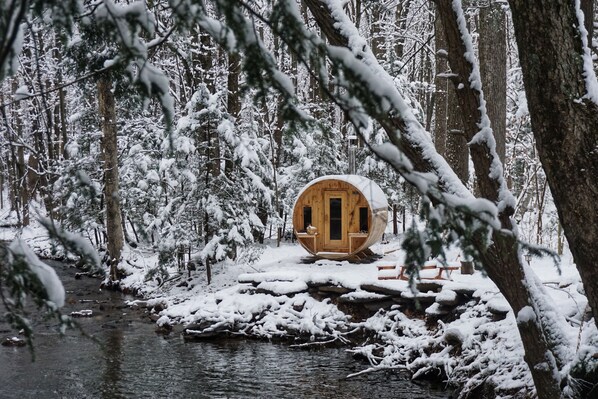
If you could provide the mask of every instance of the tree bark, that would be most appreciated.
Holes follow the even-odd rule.
[[[23,145],[19,145],[16,149],[15,180],[15,197],[17,206],[20,206],[21,213],[20,224],[27,227],[30,223],[29,210],[29,193],[27,181],[28,181],[27,165],[25,161],[25,153]],[[13,108],[14,128],[16,135],[14,142],[20,144],[24,142],[23,121],[18,103]],[[16,91],[17,79],[13,80],[13,91]]]
[[[461,117],[461,112],[457,97],[456,89],[451,83],[447,88],[447,104],[446,141],[445,148],[446,146],[445,156],[446,160],[464,185],[467,185],[469,178],[469,153],[467,140],[464,133]]]
[[[505,15],[499,2],[491,1],[488,7],[480,8],[479,24],[478,28],[479,34],[479,42],[478,46],[480,66],[480,71],[486,102],[487,113],[490,120],[496,142],[496,150],[502,163],[505,163],[506,143],[506,97],[507,93],[506,78],[507,53],[506,46],[506,28]]]
[[[370,33],[371,39],[371,48],[373,52],[377,59],[381,60],[384,58],[385,52],[384,43],[385,45],[385,38],[382,32],[382,5],[376,2],[371,4],[371,19],[370,23],[371,29]]]
[[[20,200],[22,213],[21,226],[29,226],[30,222],[29,209],[29,193],[27,181],[28,181],[27,166],[25,161],[24,150],[23,146],[19,146],[17,150],[18,158],[18,163],[17,167],[18,171],[18,179],[20,191]]]
[[[4,207],[4,169],[2,166],[3,162],[0,162],[0,209],[3,209]]]
[[[402,34],[406,27],[407,18],[412,0],[406,0],[404,1],[399,1],[396,8],[395,17],[396,18],[395,25],[398,31]],[[398,38],[394,47],[395,54],[397,59],[402,59],[404,54],[405,36]]]
[[[275,170],[278,170],[281,162],[283,146],[283,138],[284,118],[281,107],[277,105],[272,126],[274,143],[272,161]],[[281,65],[283,62],[282,58],[284,53],[281,43],[278,37],[274,37],[274,52],[275,56]],[[317,95],[319,90],[312,86],[313,93]],[[278,101],[278,105],[282,103],[282,101]],[[267,104],[263,105],[267,108]]]
[[[241,106],[239,84],[239,79],[241,67],[240,61],[240,57],[238,53],[231,53],[228,58],[227,95],[227,111],[236,125],[240,114]],[[232,154],[229,154],[229,158],[225,162],[225,174],[228,178],[232,176],[234,165],[232,158]]]
[[[542,319],[541,305],[542,298],[537,297],[536,291],[529,288],[530,280],[534,278],[522,263],[515,234],[509,236],[493,232],[493,244],[482,255],[482,261],[489,276],[498,287],[508,301],[516,315],[524,308],[530,306],[536,314],[537,320],[517,324],[525,351],[525,359],[529,367],[539,398],[557,398],[561,396],[560,381],[557,377],[566,360],[559,356],[559,345],[563,344],[560,338],[553,337],[551,322]],[[479,124],[483,117],[481,109],[481,92],[469,85],[469,77],[472,76],[473,66],[463,55],[467,52],[457,24],[457,19],[451,0],[436,0],[445,29],[449,46],[449,61],[451,68],[456,75],[453,81],[455,87],[463,87],[456,92],[462,110],[464,131],[469,142],[479,131]],[[500,192],[505,189],[502,177],[489,177],[489,172],[494,170],[497,161],[486,145],[476,142],[471,144],[472,158],[475,166],[479,190],[482,196],[498,204]],[[515,232],[511,217],[513,210],[508,207],[500,211],[499,216],[503,229]]]
[[[566,0],[558,0],[541,3],[522,0],[510,0],[514,25],[533,132],[540,159],[544,169],[567,241],[582,279],[589,304],[592,309],[594,320],[598,324],[598,269],[595,264],[598,254],[598,178],[598,107],[595,102],[586,97],[587,91],[582,55],[583,49],[574,2]]]
[[[103,76],[97,82],[99,111],[103,135],[102,142],[102,152],[104,164],[104,192],[106,212],[107,248],[109,256],[110,272],[110,278],[112,282],[122,279],[122,274],[118,268],[118,264],[120,260],[123,246],[123,235],[119,195],[119,181],[116,114],[115,99],[112,90],[112,82]]]
[[[447,114],[448,82],[446,75],[449,71],[447,55],[448,51],[446,43],[446,39],[443,31],[441,19],[436,15],[434,27],[435,31],[435,48],[436,52],[435,81],[435,92],[434,111],[435,115],[434,134],[434,142],[436,150],[443,157],[446,153]]]
[[[209,95],[214,95],[216,90],[216,81],[214,63],[215,53],[216,49],[213,41],[209,35],[204,32],[200,32],[200,43],[201,45],[199,63],[201,68],[201,73],[200,77],[205,84],[208,91]],[[221,158],[220,140],[218,136],[216,123],[212,122],[209,112],[206,117],[206,125],[202,128],[205,131],[204,140],[206,147],[206,155],[208,159],[208,166],[213,177],[218,177],[221,172],[220,158]]]
[[[500,207],[499,218],[503,231],[495,231],[492,236],[492,244],[480,257],[489,275],[507,299],[516,315],[526,307],[533,309],[536,318],[517,324],[525,351],[525,358],[537,388],[538,398],[554,399],[561,396],[559,370],[568,360],[568,342],[561,334],[551,312],[545,310],[551,306],[542,287],[521,258],[515,228],[512,223],[513,208],[507,203],[503,203],[506,185],[502,175],[495,170],[500,167],[500,160],[490,144],[480,140],[469,144],[481,195]],[[475,65],[463,56],[467,51],[458,24],[457,15],[452,2],[447,0],[436,0],[449,46],[449,61],[451,69],[456,75],[451,79],[457,89],[457,96],[462,113],[464,135],[470,142],[480,129],[479,125],[483,120],[480,88],[472,87],[469,81]],[[422,130],[399,113],[395,116],[373,115],[388,133],[391,140],[410,159],[416,170],[434,171],[445,179],[445,172],[439,169],[440,163],[431,159],[424,154],[423,143],[418,141],[417,132]],[[334,31],[335,21],[330,12],[321,2],[305,0],[323,31],[330,35],[329,42],[347,46],[349,42],[340,31]],[[397,131],[403,132],[399,140],[396,135]],[[368,63],[376,62],[368,58]],[[512,234],[503,234],[507,230]]]
[[[396,236],[398,235],[398,218],[397,214],[398,212],[397,205],[395,204],[392,205],[393,215],[393,220],[392,224],[393,228],[393,235]]]
[[[584,15],[584,25],[588,34],[588,39],[593,37],[594,28],[593,24],[594,20],[594,6],[595,0],[580,0],[580,7]],[[591,39],[589,39],[588,43],[591,47]]]
[[[441,18],[436,11],[435,25],[436,63],[436,76],[435,80],[436,90],[435,105],[436,121],[434,131],[435,147],[439,154],[443,156],[465,186],[469,179],[469,152],[463,130],[459,106],[455,92],[455,88],[449,80],[451,72],[448,62],[448,46]]]

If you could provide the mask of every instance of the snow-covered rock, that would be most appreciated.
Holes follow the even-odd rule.
[[[295,281],[264,281],[258,284],[256,291],[258,293],[265,293],[278,296],[283,295],[290,295],[295,294],[300,292],[304,292],[308,290],[308,285],[303,281],[297,280]]]
[[[446,306],[453,306],[457,305],[459,301],[457,293],[455,291],[448,289],[443,289],[436,297],[436,302],[441,305]]]

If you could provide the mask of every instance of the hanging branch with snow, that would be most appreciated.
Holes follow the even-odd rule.
[[[358,129],[367,125],[367,116],[373,117],[386,130],[395,147],[390,163],[400,171],[406,179],[435,200],[465,198],[469,205],[474,198],[461,184],[445,162],[434,150],[428,135],[412,116],[394,87],[384,80],[378,80],[379,76],[386,76],[346,17],[341,3],[333,0],[307,3],[325,33],[332,26],[336,33],[331,41],[344,37],[352,52],[337,47],[325,46],[303,28],[294,2],[279,2],[278,12],[288,17],[283,30],[272,21],[271,28],[286,39],[288,44],[304,62],[313,54],[313,48],[323,49],[335,67],[336,87],[343,89],[336,93],[328,93],[343,110],[348,113]],[[472,153],[481,194],[497,207],[491,214],[499,218],[501,224],[492,230],[492,244],[480,242],[478,236],[473,237],[476,247],[486,249],[478,253],[487,272],[505,295],[516,313],[530,306],[538,316],[541,308],[550,307],[543,292],[539,290],[521,255],[515,228],[511,219],[515,202],[506,187],[485,107],[478,70],[460,2],[438,1],[437,5],[447,31],[447,39],[452,46],[449,50],[449,59],[453,71],[463,85],[457,85],[458,98],[464,112],[467,138],[471,141]],[[527,319],[520,326],[520,333],[527,352],[527,360],[541,397],[551,397],[559,387],[558,371],[570,357],[566,339],[550,313],[539,318]],[[413,173],[413,169],[427,172],[432,171],[436,176],[426,175],[428,182],[418,185]],[[432,196],[434,192],[432,188],[453,196]],[[229,9],[236,9],[236,5],[226,4]],[[384,151],[378,151],[378,155],[384,156]],[[327,82],[318,75],[322,84]],[[431,185],[429,181],[441,183]]]
[[[50,316],[56,318],[62,334],[67,327],[73,327],[72,319],[61,314],[60,309],[65,303],[65,290],[54,269],[42,262],[22,239],[16,239],[9,245],[0,243],[0,297],[2,305],[7,312],[4,316],[9,324],[17,330],[22,330],[33,357],[34,356],[33,337],[33,328],[30,321],[27,308],[28,300],[31,300],[37,309]]]

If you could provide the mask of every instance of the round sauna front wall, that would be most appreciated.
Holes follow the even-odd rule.
[[[384,194],[378,185],[371,180],[361,176],[353,175],[331,175],[315,179],[304,187],[299,194],[293,209],[293,224],[295,234],[300,244],[310,253],[319,257],[330,259],[349,259],[357,257],[380,239],[386,229],[388,216],[388,203]]]

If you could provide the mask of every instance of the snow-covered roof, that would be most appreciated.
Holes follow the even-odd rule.
[[[386,196],[380,187],[373,181],[365,177],[357,175],[326,175],[328,176],[323,176],[311,181],[298,194],[297,199],[299,199],[307,189],[320,182],[328,180],[339,180],[348,183],[358,189],[363,194],[370,206],[372,211],[382,208],[385,209],[389,206]]]

